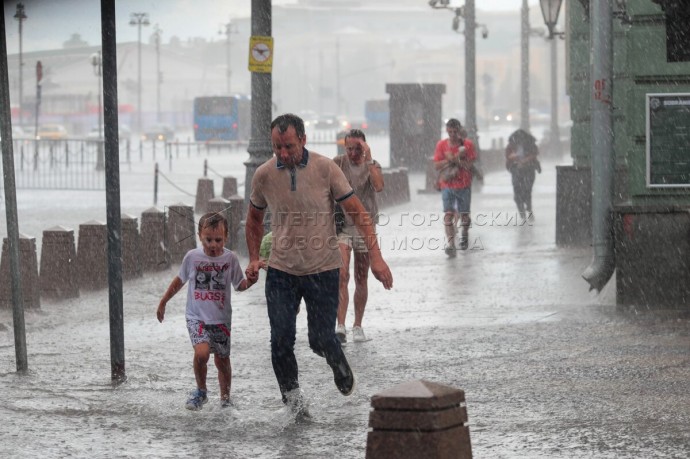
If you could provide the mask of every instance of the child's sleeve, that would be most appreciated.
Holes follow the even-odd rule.
[[[233,253],[230,262],[230,282],[233,286],[236,291],[239,287],[240,283],[244,280],[244,272],[241,267],[238,259],[236,255]]]

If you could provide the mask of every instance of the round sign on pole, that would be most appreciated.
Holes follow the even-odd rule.
[[[42,79],[43,72],[42,69],[42,65],[41,61],[38,61],[36,65],[36,75],[37,83],[41,83],[40,82]]]

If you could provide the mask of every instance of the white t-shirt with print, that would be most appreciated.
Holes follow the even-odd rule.
[[[188,292],[186,308],[186,318],[200,321],[209,324],[222,324],[231,323],[232,313],[230,284],[236,291],[244,277],[238,258],[232,251],[225,249],[222,255],[215,257],[211,257],[205,254],[202,247],[188,251],[183,260],[178,275],[183,282],[188,284]]]

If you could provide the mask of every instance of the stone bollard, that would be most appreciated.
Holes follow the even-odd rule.
[[[234,177],[223,177],[223,185],[222,190],[221,197],[225,198],[229,198],[231,196],[238,194],[238,188],[237,179]]]
[[[426,162],[425,175],[425,188],[418,190],[418,193],[423,194],[434,193],[438,193],[438,177],[439,173],[435,168],[435,162],[433,161],[433,157],[429,157]]]
[[[168,213],[166,239],[171,263],[180,263],[187,252],[197,246],[196,241],[197,237],[196,224],[192,207],[181,203],[177,203],[168,207]]]
[[[221,214],[225,217],[228,222],[228,233],[230,236],[230,230],[231,226],[230,223],[231,219],[230,210],[231,202],[227,199],[220,197],[209,200],[207,207],[207,211]],[[225,246],[225,247],[232,250],[231,242],[232,242],[229,236]]]
[[[19,252],[21,273],[20,274],[23,305],[25,309],[31,308],[36,309],[40,309],[40,294],[37,257],[36,250],[36,239],[19,233]],[[9,241],[4,237],[0,264],[0,303],[3,308],[12,309],[12,285],[10,269]]]
[[[241,223],[245,216],[244,199],[237,195],[235,195],[228,198],[229,204],[229,239],[230,249],[234,251],[238,250],[240,242],[240,231]]]
[[[56,226],[43,231],[40,267],[40,283],[41,295],[47,298],[60,299],[74,298],[79,297],[79,288],[77,282],[77,262],[74,231],[60,226]]]
[[[94,290],[104,288],[108,286],[107,265],[107,227],[104,223],[94,220],[80,224],[79,229],[77,255],[77,281],[78,285],[81,290]]]
[[[410,189],[409,182],[408,167],[400,167],[398,171],[400,183],[400,203],[408,203],[410,200]]]
[[[370,411],[369,426],[372,430],[368,433],[366,453],[366,459],[391,459],[395,458],[416,459],[470,459],[472,456],[464,391],[447,386],[422,380],[417,380],[404,383],[374,395],[370,401],[374,411]]]
[[[195,205],[194,209],[197,214],[203,214],[207,212],[207,204],[210,199],[214,198],[214,194],[213,179],[203,177],[198,180],[197,188]]]
[[[155,207],[152,207],[142,212],[141,221],[141,234],[140,238],[141,252],[141,267],[143,271],[155,271],[168,269],[170,266],[170,261],[166,249],[167,246],[165,238],[166,232],[166,217],[165,212]]]
[[[128,214],[122,213],[121,218],[122,250],[122,278],[126,280],[142,276],[141,263],[141,250],[140,237],[138,227],[138,222],[136,217]]]

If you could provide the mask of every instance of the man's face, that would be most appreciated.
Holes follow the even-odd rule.
[[[363,161],[364,157],[363,152],[363,148],[360,139],[353,137],[348,137],[345,141],[345,149],[348,157],[354,164],[359,164]]]
[[[289,126],[287,130],[282,134],[277,127],[273,128],[271,135],[272,145],[274,153],[279,160],[288,168],[293,168],[302,161],[303,148],[306,142],[306,136],[299,138],[293,126]]]

